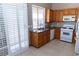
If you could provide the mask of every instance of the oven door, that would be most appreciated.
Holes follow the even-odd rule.
[[[61,31],[61,39],[59,40],[67,41],[68,42],[72,42],[72,31]]]

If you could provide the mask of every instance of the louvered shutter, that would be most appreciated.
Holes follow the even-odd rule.
[[[5,29],[5,25],[3,15],[3,11],[1,3],[0,6],[0,56],[3,56],[8,55],[8,51],[7,42]]]
[[[4,17],[6,25],[7,36],[8,42],[8,47],[9,51],[8,51],[10,56],[11,55],[17,54],[17,53],[22,51],[27,48],[29,43],[28,42],[28,27],[27,16],[27,12],[24,12],[28,10],[26,9],[27,5],[25,4],[15,4],[11,3],[13,4],[3,4]]]

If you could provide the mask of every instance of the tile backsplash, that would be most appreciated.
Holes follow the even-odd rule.
[[[49,26],[54,27],[61,27],[65,24],[68,24],[75,25],[75,22],[53,22],[49,24],[51,25]]]

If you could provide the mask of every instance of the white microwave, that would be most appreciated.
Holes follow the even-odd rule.
[[[75,21],[75,16],[63,16],[63,21]]]

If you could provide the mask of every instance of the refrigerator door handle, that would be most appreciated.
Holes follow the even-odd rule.
[[[78,23],[76,23],[76,33],[78,30]]]

